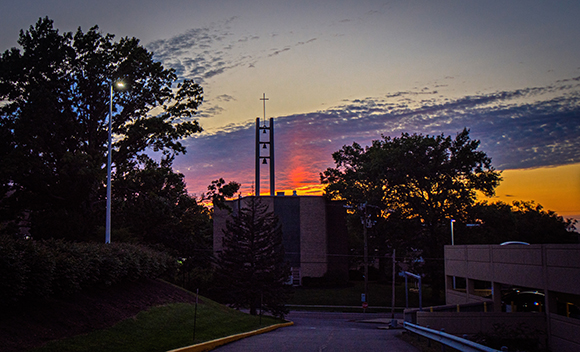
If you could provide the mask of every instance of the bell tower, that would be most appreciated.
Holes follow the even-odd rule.
[[[255,195],[260,196],[260,171],[261,165],[265,165],[269,164],[270,176],[270,196],[275,196],[275,190],[274,145],[274,125],[273,118],[269,118],[269,125],[266,124],[266,101],[270,99],[266,97],[264,93],[262,98],[259,99],[263,101],[263,125],[260,124],[260,117],[256,118],[255,165]]]

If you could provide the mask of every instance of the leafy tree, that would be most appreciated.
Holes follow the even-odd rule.
[[[476,226],[464,226],[456,221],[454,228],[455,234],[455,243],[460,244],[498,244],[508,241],[521,241],[533,244],[552,243],[578,243],[578,234],[575,230],[576,220],[566,219],[552,211],[545,210],[542,206],[533,202],[514,201],[510,204],[499,202],[490,203],[482,202],[475,205],[471,210],[469,223],[478,225]]]
[[[236,192],[240,189],[240,184],[234,181],[228,183],[222,178],[213,181],[208,187],[208,191],[205,195],[205,198],[212,201],[212,204],[220,209],[226,209],[227,205],[225,204],[226,198],[230,198],[234,196]]]
[[[480,142],[469,138],[469,131],[465,129],[454,138],[442,136],[430,136],[402,134],[399,138],[384,137],[380,140],[373,141],[371,146],[363,149],[359,144],[355,143],[351,146],[346,146],[332,155],[337,167],[327,169],[321,176],[321,183],[327,184],[326,193],[329,197],[345,199],[354,206],[365,202],[387,209],[398,211],[407,218],[419,219],[432,233],[444,219],[463,217],[466,210],[476,203],[477,190],[491,196],[499,183],[500,175],[491,165],[491,159],[483,152],[477,150]]]
[[[390,234],[381,240],[387,248],[414,250],[421,250],[424,258],[436,260],[429,267],[432,271],[431,276],[436,277],[442,268],[443,246],[449,242],[448,222],[450,218],[461,219],[465,218],[469,209],[476,203],[477,191],[492,195],[501,178],[491,165],[491,160],[484,152],[477,150],[481,142],[469,139],[469,130],[465,129],[453,139],[449,136],[410,135],[406,133],[394,138],[385,136],[380,140],[374,140],[370,146],[364,148],[354,142],[352,146],[346,146],[332,155],[337,167],[327,169],[321,175],[321,182],[326,185],[326,195],[331,198],[345,200],[353,207],[365,202],[383,209],[376,217],[378,234]],[[384,219],[391,219],[388,224]]]
[[[80,240],[94,237],[100,224],[104,222],[108,121],[110,86],[118,79],[124,80],[129,88],[115,93],[113,99],[113,156],[115,184],[120,185],[119,180],[132,178],[143,165],[149,165],[148,151],[161,152],[161,164],[168,165],[175,155],[186,152],[179,140],[202,130],[192,118],[202,101],[202,88],[188,79],[178,84],[174,70],[165,68],[134,38],[123,38],[116,43],[112,34],[102,34],[96,25],[85,33],[79,28],[76,32],[59,33],[50,19],[44,17],[26,31],[21,31],[18,42],[21,47],[5,51],[0,58],[0,161],[3,166],[0,175],[1,190],[6,196],[1,199],[1,216],[16,223],[26,219],[34,237],[60,237]]]
[[[120,236],[128,236],[127,240],[153,244],[161,244],[168,248],[176,250],[183,256],[192,255],[196,248],[205,251],[209,250],[207,238],[212,233],[208,209],[197,203],[196,199],[188,195],[183,174],[174,172],[169,159],[158,163],[148,158],[143,158],[143,165],[128,172],[124,178],[116,180],[114,184],[116,195],[114,206],[115,212],[113,219],[120,229]],[[201,237],[206,239],[196,243]]]
[[[284,251],[282,243],[282,233],[278,218],[273,212],[269,211],[267,205],[261,201],[259,197],[248,197],[246,205],[233,215],[233,221],[227,221],[223,241],[223,250],[218,256],[217,260],[218,268],[216,274],[217,281],[223,285],[222,289],[227,296],[227,301],[235,307],[249,307],[251,314],[256,315],[261,303],[262,310],[271,312],[276,316],[283,316],[287,313],[287,309],[284,305],[289,293],[290,287],[284,283],[288,281],[290,274],[289,266],[284,260]]]

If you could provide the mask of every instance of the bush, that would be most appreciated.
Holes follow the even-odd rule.
[[[16,248],[16,243],[0,237],[0,302],[7,305],[19,300],[23,296],[26,289],[26,280],[28,269],[24,260],[24,253]]]
[[[177,267],[177,261],[166,253],[154,251],[148,247],[121,243],[109,244],[81,243],[71,243],[60,240],[38,241],[0,237],[0,305],[6,305],[23,300],[45,298],[52,296],[65,296],[81,290],[101,286],[108,286],[127,281],[133,281],[146,278],[155,278],[164,275],[174,275]]]

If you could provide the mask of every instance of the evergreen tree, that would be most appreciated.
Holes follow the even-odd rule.
[[[234,213],[232,221],[228,220],[224,231],[223,250],[218,257],[218,269],[216,273],[218,281],[222,287],[227,301],[236,308],[249,307],[251,314],[256,315],[259,308],[281,318],[288,312],[285,306],[285,302],[289,295],[291,287],[286,284],[290,275],[289,267],[284,258],[284,251],[282,243],[282,233],[278,218],[274,213],[268,210],[268,206],[262,202],[259,197],[248,197],[246,206]]]

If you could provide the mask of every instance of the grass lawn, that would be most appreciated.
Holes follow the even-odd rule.
[[[260,317],[246,314],[226,307],[204,298],[202,303],[198,304],[195,338],[193,342],[193,333],[195,304],[178,303],[161,306],[139,313],[136,317],[125,320],[110,328],[49,343],[43,347],[32,351],[36,352],[63,351],[87,352],[104,351],[149,351],[154,352],[165,351],[256,329],[283,322],[282,320],[266,316]]]
[[[364,282],[360,281],[353,281],[351,286],[347,287],[331,288],[318,288],[296,287],[293,299],[288,303],[294,305],[320,305],[343,306],[350,306],[361,307],[361,294],[364,293]],[[377,307],[391,307],[392,285],[389,283],[368,282],[368,290],[367,299],[370,311],[377,311]],[[404,284],[397,284],[395,288],[395,307],[405,307],[406,302],[405,293],[405,285]],[[438,302],[432,299],[431,289],[428,287],[423,287],[423,306],[428,307],[434,305],[444,304],[444,302]],[[419,297],[418,292],[413,292],[411,289],[408,295],[409,299],[409,307],[419,307]],[[410,283],[409,288],[414,288],[414,285]]]

